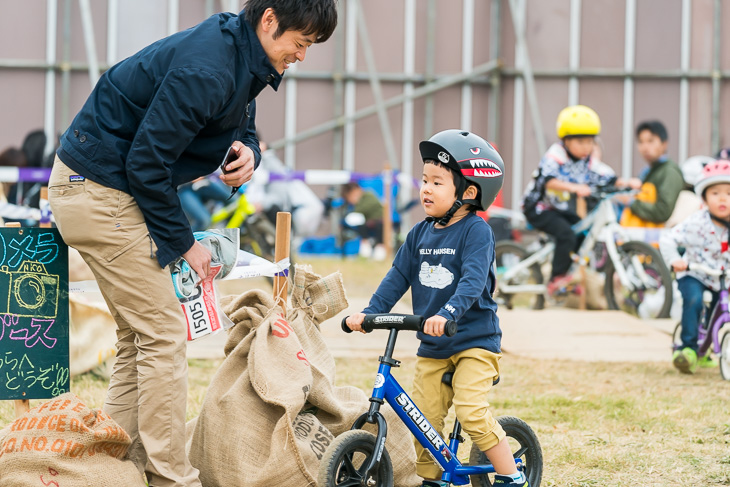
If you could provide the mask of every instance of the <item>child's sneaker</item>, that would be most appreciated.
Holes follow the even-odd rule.
[[[572,281],[572,276],[568,275],[561,275],[552,278],[549,282],[546,287],[547,292],[549,296],[554,296],[559,294],[563,294],[567,293],[567,285]]]
[[[424,480],[422,484],[421,483],[421,487],[448,487],[450,486],[446,482],[440,481]]]
[[[692,349],[688,347],[683,348],[683,349],[675,351],[673,355],[673,365],[681,372],[687,374],[693,374],[696,370],[698,361],[696,352]]]
[[[702,357],[699,357],[697,363],[700,368],[714,368],[718,367],[719,363],[716,359],[712,358],[708,355],[706,355]]]
[[[523,482],[515,482],[510,476],[495,475],[495,479],[493,483],[494,486],[513,487],[528,487],[529,484],[526,478]]]

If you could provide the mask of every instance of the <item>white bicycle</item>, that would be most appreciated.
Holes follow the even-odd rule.
[[[579,265],[589,265],[605,274],[604,292],[609,309],[621,310],[645,318],[668,318],[672,302],[672,280],[670,272],[657,249],[642,241],[631,240],[626,231],[617,222],[617,214],[610,199],[613,194],[624,191],[613,187],[604,187],[591,196],[600,200],[595,208],[582,220],[572,227],[576,234],[584,237],[579,249],[575,253],[571,273]],[[496,244],[497,294],[498,300],[510,310],[515,306],[526,306],[536,309],[544,309],[547,292],[543,270],[550,265],[555,247],[554,241],[542,236],[539,242],[540,248],[532,253],[519,243],[512,241],[501,241]]]

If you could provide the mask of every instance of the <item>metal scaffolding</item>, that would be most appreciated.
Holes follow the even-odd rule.
[[[290,168],[297,168],[296,149],[299,142],[333,131],[332,168],[355,170],[355,122],[373,115],[377,117],[385,150],[393,168],[411,175],[414,156],[414,140],[421,135],[414,133],[414,101],[424,97],[424,136],[431,135],[434,115],[433,95],[447,88],[461,86],[460,121],[462,129],[470,129],[473,123],[474,88],[488,89],[490,109],[487,115],[487,139],[500,140],[500,114],[505,102],[502,98],[504,82],[513,82],[511,161],[511,206],[517,206],[525,183],[524,151],[527,144],[533,144],[541,154],[545,151],[546,141],[536,86],[543,79],[565,79],[568,86],[568,104],[579,103],[581,81],[596,78],[623,80],[621,175],[628,176],[632,171],[635,81],[645,79],[677,80],[679,87],[678,159],[683,161],[689,154],[690,80],[705,80],[711,83],[711,150],[720,149],[720,100],[722,83],[730,77],[730,71],[721,70],[721,35],[722,1],[714,0],[712,69],[691,69],[692,0],[681,0],[681,49],[679,70],[636,70],[637,0],[626,0],[623,68],[591,68],[579,66],[583,0],[570,0],[568,66],[556,69],[533,69],[528,49],[527,17],[529,0],[490,0],[489,62],[474,66],[476,9],[474,0],[462,0],[461,70],[457,73],[438,73],[434,64],[437,5],[435,0],[427,0],[425,43],[426,61],[423,73],[416,72],[416,0],[403,0],[403,72],[380,72],[370,38],[368,20],[360,0],[341,0],[344,18],[334,37],[336,58],[333,71],[308,71],[292,66],[286,74],[284,137],[271,143],[271,148],[284,150],[284,160]],[[47,37],[45,60],[0,59],[0,69],[44,70],[45,74],[44,128],[48,137],[47,152],[51,152],[56,132],[56,110],[60,108],[60,121],[70,123],[69,102],[70,73],[81,70],[87,71],[92,87],[101,73],[117,60],[118,12],[126,6],[118,0],[107,0],[108,19],[106,27],[107,48],[104,62],[100,61],[95,43],[92,9],[99,4],[84,0],[78,0],[86,58],[86,63],[70,62],[71,24],[71,0],[63,2],[60,59],[56,58],[59,20],[59,0],[46,0],[47,17],[46,21]],[[323,80],[332,84],[333,110],[331,119],[313,127],[297,127],[297,105],[301,90],[298,80]],[[502,21],[509,15],[514,31],[514,67],[503,65]],[[167,0],[167,33],[179,31],[180,0]],[[387,111],[395,107],[402,108],[400,151],[394,137]],[[218,9],[237,10],[238,0],[205,0],[205,15],[212,14]],[[374,103],[356,110],[357,91],[367,81]],[[402,86],[402,94],[385,99],[382,87],[388,83]],[[366,72],[357,71],[357,53],[362,52],[367,68]],[[525,115],[529,115],[533,139],[527,140]],[[56,100],[56,77],[60,76],[60,100]]]

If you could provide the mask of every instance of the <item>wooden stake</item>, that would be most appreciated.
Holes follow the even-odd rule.
[[[587,213],[587,206],[586,201],[584,197],[577,197],[576,200],[576,214],[582,219],[586,217]]]
[[[382,238],[386,251],[386,255],[389,260],[392,255],[393,249],[393,236],[392,205],[392,173],[390,164],[387,161],[384,166],[383,177],[384,204],[383,205],[383,221]]]
[[[587,310],[587,275],[586,264],[585,259],[581,258],[580,257],[579,268],[580,283],[581,289],[581,293],[579,296],[579,310]]]
[[[16,418],[21,416],[30,410],[30,405],[29,400],[14,400]],[[5,223],[5,227],[10,228],[20,228],[22,225],[18,222]]]
[[[39,205],[41,209],[41,220],[39,223],[39,227],[44,228],[48,228],[52,227],[50,219],[50,207],[46,205],[48,205],[48,187],[42,187],[40,191],[40,201]],[[47,210],[47,215],[44,215],[44,210]]]
[[[15,410],[15,414],[16,418],[22,416],[30,410],[30,404],[29,400],[15,400],[14,402]]]
[[[279,262],[284,259],[289,257],[290,253],[291,214],[287,212],[278,212],[276,222],[275,262]],[[286,314],[288,283],[288,268],[284,275],[276,275],[274,278],[274,299]]]

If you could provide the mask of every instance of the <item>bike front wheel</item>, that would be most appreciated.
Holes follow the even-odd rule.
[[[682,329],[681,322],[680,322],[676,324],[672,337],[673,337],[673,351],[678,350],[682,348],[682,341],[681,337]]]
[[[500,290],[500,283],[517,286],[531,284],[543,284],[543,276],[539,263],[535,263],[519,272],[514,277],[507,281],[502,278],[503,274],[512,267],[518,264],[530,255],[527,249],[518,243],[511,241],[498,241],[495,246],[495,257],[497,287],[500,292],[494,297],[509,310],[515,307],[527,307],[538,310],[545,308],[545,298],[543,294],[529,293],[506,293]]]
[[[721,351],[719,359],[719,366],[722,378],[726,380],[730,381],[730,330],[728,330],[723,336],[721,343]]]
[[[621,245],[618,249],[620,262],[616,263],[610,258],[606,264],[605,273],[605,293],[609,309],[622,310],[630,314],[644,318],[667,318],[671,309],[673,288],[671,275],[658,250],[644,242],[636,241],[629,241]],[[620,280],[616,268],[620,264],[626,272],[629,283],[626,287]]]
[[[340,435],[333,441],[325,452],[320,465],[317,484],[321,487],[354,487],[364,485],[375,487],[393,487],[393,472],[392,463],[387,449],[383,448],[382,455],[374,473],[369,475],[364,471],[374,454],[376,442],[376,436],[369,432],[361,430],[350,430]]]
[[[504,430],[514,458],[522,460],[522,470],[526,476],[530,487],[539,487],[541,482],[543,467],[543,458],[540,443],[535,433],[529,425],[519,418],[511,416],[501,416],[496,419]],[[472,444],[469,461],[469,465],[487,465],[491,463],[483,452],[476,445]],[[472,487],[492,487],[494,480],[494,474],[474,475],[470,476]]]

